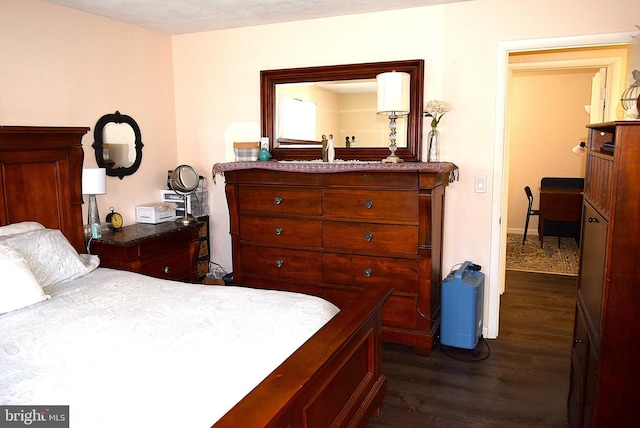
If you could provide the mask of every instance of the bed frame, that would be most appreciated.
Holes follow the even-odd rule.
[[[386,379],[381,370],[381,308],[391,291],[390,287],[371,287],[360,293],[354,293],[354,299],[342,307],[340,312],[241,401],[215,424],[215,428],[236,427],[365,427],[372,416],[379,413],[386,389]],[[24,221],[37,221],[49,228],[60,229],[79,252],[85,252],[83,224],[81,179],[83,159],[82,136],[90,129],[85,127],[0,127],[0,225]],[[259,358],[260,350],[256,348],[256,357]]]

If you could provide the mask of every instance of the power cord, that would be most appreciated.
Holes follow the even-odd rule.
[[[478,362],[483,361],[489,358],[491,353],[490,347],[487,341],[481,336],[479,339],[478,343],[474,349],[466,349],[464,350],[460,348],[450,347],[438,342],[438,349],[445,355],[456,360],[466,362]],[[471,358],[468,358],[457,355],[452,352],[454,349],[458,350],[457,354],[463,354],[462,350],[463,351],[467,351]],[[478,346],[480,343],[484,344],[486,349],[486,355],[482,355],[481,350],[478,350]]]

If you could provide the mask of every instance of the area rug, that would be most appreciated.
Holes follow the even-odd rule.
[[[547,237],[544,241],[543,248],[540,248],[540,242],[537,236],[528,236],[524,246],[522,243],[523,235],[513,234],[507,234],[506,262],[506,270],[512,270],[577,276],[578,272],[579,258],[578,247],[574,239],[569,237],[562,237],[559,248],[557,237]]]

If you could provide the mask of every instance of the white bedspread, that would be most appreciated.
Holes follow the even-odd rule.
[[[337,308],[324,300],[301,294],[243,288],[196,285],[160,280],[126,272],[100,268],[83,278],[46,288],[52,299],[0,316],[0,403],[26,405],[70,405],[70,425],[75,428],[110,427],[209,427],[338,312]]]

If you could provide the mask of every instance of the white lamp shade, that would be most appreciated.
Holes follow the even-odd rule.
[[[587,151],[585,142],[582,142],[572,148],[572,152],[577,155],[582,156],[586,155]]]
[[[88,168],[82,170],[82,193],[86,195],[97,194],[106,194],[106,168]]]
[[[409,95],[410,83],[410,74],[403,72],[393,72],[380,73],[376,76],[377,86],[377,112],[380,114],[407,114],[410,110],[410,99]]]

